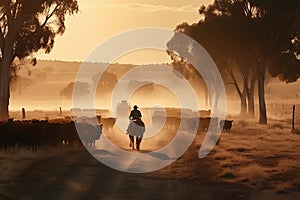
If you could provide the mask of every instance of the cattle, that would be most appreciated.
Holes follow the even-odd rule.
[[[223,131],[228,132],[230,132],[231,127],[232,129],[232,124],[233,120],[221,120],[220,123],[220,127]]]
[[[184,131],[190,131],[197,130],[197,126],[198,127],[198,131],[204,132],[208,131],[209,128],[214,129],[216,129],[218,126],[218,118],[216,117],[202,117],[198,119],[190,117],[190,118],[169,117],[168,118],[167,116],[165,127],[168,129],[172,130],[172,129]]]
[[[107,132],[112,130],[116,121],[116,118],[108,117],[110,118],[101,118],[101,124],[103,124],[103,127],[104,131],[108,131]]]
[[[203,117],[205,118],[200,118],[199,121],[199,125],[198,130],[204,132],[208,131],[209,128],[216,128],[218,125],[218,118],[214,117]]]
[[[62,143],[65,146],[73,146],[76,144],[80,144],[81,142],[75,126],[75,122],[72,121],[68,123],[58,124],[55,125],[54,132],[56,129],[56,134],[58,137],[57,141],[58,143]]]
[[[18,149],[25,148],[33,150],[31,151],[36,151],[39,144],[41,128],[37,122],[35,120],[34,122],[28,121],[24,122],[18,121],[9,121],[8,123],[2,124],[0,136],[1,139],[0,144],[2,150],[5,150],[10,147],[18,147]]]
[[[200,118],[199,123],[198,130],[202,131],[203,132],[207,131],[209,127],[210,123],[210,117],[206,117],[204,118]]]
[[[27,122],[21,123],[22,122],[14,123],[13,125],[14,129],[13,129],[15,137],[15,139],[19,149],[24,148],[30,149],[35,152],[37,149],[38,148],[41,134],[41,128],[36,120],[31,122]]]
[[[192,132],[197,131],[199,123],[199,119],[190,117],[186,117],[182,118],[177,118],[181,121],[178,122],[178,125],[180,125],[179,129],[182,131],[187,131]]]
[[[98,118],[99,117],[92,117],[82,116],[84,117],[79,117],[76,119],[76,123],[84,123],[92,125],[98,125],[100,122]]]
[[[16,145],[15,134],[14,136],[13,126],[9,123],[1,122],[0,125],[0,131],[1,129],[0,136],[0,150],[5,150],[10,147],[14,147]]]
[[[47,122],[49,121],[29,120],[23,121],[12,121],[5,123],[0,123],[0,150],[4,150],[4,151],[8,148],[13,148],[17,147],[19,149],[23,148],[30,149],[35,152],[41,146],[53,146],[65,144],[71,145],[72,144],[77,143],[81,144],[81,142],[78,135],[73,121],[69,122],[63,122],[63,121],[52,123]]]
[[[100,125],[92,125],[84,123],[80,123],[76,125],[76,127],[77,129],[83,144],[86,146],[89,146],[94,147],[95,145],[95,141],[100,139],[100,137],[102,133],[102,124]]]

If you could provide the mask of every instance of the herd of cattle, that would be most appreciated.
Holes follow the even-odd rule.
[[[32,120],[0,122],[0,151],[11,147],[18,148],[25,148],[33,150],[31,151],[36,151],[38,147],[43,146],[65,145],[72,146],[77,145],[94,146],[96,140],[100,139],[102,131],[109,132],[115,124],[116,120],[115,118],[102,118],[99,116],[95,118],[69,119],[48,121],[49,120]],[[198,127],[197,131],[206,132],[210,127],[215,128],[220,127],[225,131],[230,131],[232,124],[232,120],[221,120],[219,123],[217,118],[212,118],[208,117],[204,118],[200,118],[198,126],[197,125],[197,120],[192,118],[182,119],[175,117],[167,117],[165,124],[165,128],[174,129],[193,130]],[[151,123],[155,123],[158,118],[153,118]]]
[[[94,126],[87,124],[79,124],[78,127],[83,130],[87,130],[86,135],[80,138],[76,130],[74,122],[62,123],[49,123],[45,121],[40,121],[37,120],[33,121],[20,121],[4,123],[0,123],[0,128],[1,132],[0,137],[0,149],[4,150],[10,147],[25,148],[32,149],[32,151],[36,151],[39,146],[68,145],[82,144],[81,142],[87,145],[91,145],[94,141],[100,138],[101,130],[101,126]],[[98,134],[91,134],[89,133],[94,133],[98,131]]]
[[[167,117],[166,120],[165,124],[165,128],[172,130],[192,131],[194,130],[198,132],[207,132],[210,128],[211,130],[215,130],[218,128],[226,132],[230,132],[231,127],[232,129],[232,124],[233,120],[220,120],[219,122],[218,118],[214,117],[210,117],[192,118],[185,118],[171,117]],[[159,122],[163,120],[163,116],[156,116],[152,117],[152,123],[155,123],[159,124]]]

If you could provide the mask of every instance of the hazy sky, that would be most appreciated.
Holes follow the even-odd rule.
[[[44,59],[74,61],[84,61],[91,51],[102,42],[116,34],[132,29],[144,27],[159,27],[168,28],[173,30],[177,25],[183,22],[193,23],[199,21],[198,9],[201,5],[211,3],[213,0],[160,0],[128,0],[124,1],[120,0],[78,0],[80,12],[74,16],[67,17],[66,22],[67,29],[64,35],[57,37],[54,49],[51,53],[46,55],[39,53],[37,58]],[[163,52],[155,52],[151,54],[147,53],[138,52],[124,57],[117,62],[145,63],[143,62],[169,62],[169,57]]]

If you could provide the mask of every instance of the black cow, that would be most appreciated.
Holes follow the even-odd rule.
[[[231,127],[232,129],[232,124],[233,120],[221,120],[220,123],[220,127],[223,131],[228,132],[230,132]]]

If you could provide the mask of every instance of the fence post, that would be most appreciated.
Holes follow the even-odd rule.
[[[63,108],[59,107],[60,111],[59,115],[62,116],[62,109]]]
[[[26,113],[25,108],[22,108],[22,119],[25,119],[26,117]]]
[[[292,131],[294,134],[294,129],[295,115],[295,103],[293,106],[292,119]]]

